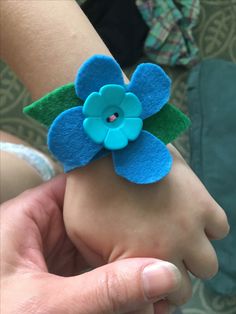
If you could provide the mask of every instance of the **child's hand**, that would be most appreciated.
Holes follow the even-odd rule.
[[[97,260],[96,266],[108,262],[129,257],[154,257],[173,262],[181,270],[183,277],[182,288],[169,299],[174,303],[180,304],[185,302],[191,293],[191,286],[187,269],[199,278],[209,278],[216,274],[218,266],[215,252],[209,239],[222,239],[228,232],[229,228],[225,213],[217,203],[213,200],[199,180],[193,173],[176,150],[170,145],[171,150],[174,160],[172,169],[169,175],[161,181],[151,185],[139,185],[133,184],[115,175],[110,158],[102,159],[82,169],[78,169],[68,174],[64,208],[65,223],[69,235],[74,243],[82,252],[88,261]]]

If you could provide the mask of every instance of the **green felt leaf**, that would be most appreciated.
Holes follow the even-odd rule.
[[[144,120],[144,124],[143,129],[148,131],[157,137],[166,144],[170,143],[180,135],[184,131],[190,126],[190,119],[178,109],[174,106],[170,104],[166,104],[159,112],[152,116]]]
[[[28,106],[23,109],[23,112],[27,115],[36,120],[45,126],[49,127],[53,121],[58,115],[64,111],[73,107],[82,105],[83,101],[79,99],[75,92],[74,83],[70,83],[54,90],[40,99]]]

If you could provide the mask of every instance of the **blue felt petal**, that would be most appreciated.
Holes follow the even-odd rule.
[[[137,96],[131,93],[127,93],[125,96],[125,97],[120,105],[120,106],[124,112],[125,117],[139,117],[141,114],[142,110],[142,106]]]
[[[101,88],[100,92],[102,96],[106,103],[107,103],[114,106],[116,105],[120,105],[120,104],[125,96],[125,88],[122,86],[113,84],[109,84]]]
[[[74,107],[74,108],[67,110],[62,113],[55,119],[50,128],[48,134],[48,146],[50,150],[57,159],[63,164],[65,172],[67,172],[75,168],[83,166],[89,163],[98,152],[102,149],[102,145],[95,144],[85,133],[83,127],[83,121],[84,117],[82,113],[82,107]]]
[[[127,136],[128,140],[132,140],[130,141],[136,140],[139,135],[142,129],[143,123],[142,119],[138,118],[125,118],[121,127],[122,132]]]
[[[149,63],[145,63],[139,65],[136,69],[131,79],[131,83],[127,86],[127,90],[135,94],[139,99],[142,105],[142,113],[141,117],[144,119],[154,114],[160,110],[169,100],[170,92],[171,80],[167,75],[162,68],[157,65]]]
[[[95,55],[90,58],[85,62],[83,64],[79,70],[75,80],[75,88],[77,96],[83,100],[84,100],[93,92],[98,92],[103,85],[111,84],[124,85],[123,77],[121,69],[117,62],[111,57],[102,55]]]
[[[122,150],[114,151],[112,154],[116,173],[121,176],[132,182],[139,184],[146,184],[153,183],[160,180],[168,174],[171,168],[172,162],[172,157],[164,144],[158,139],[147,131],[142,131],[138,139],[134,142],[129,143],[127,147]]]
[[[103,114],[102,113],[107,106],[107,105],[103,98],[99,93],[95,92],[91,94],[90,94],[86,100],[82,108],[83,108],[83,112],[85,116],[92,117],[99,117]]]
[[[98,152],[94,157],[92,160],[93,161],[99,160],[105,157],[106,157],[111,154],[111,151],[104,148]]]
[[[94,141],[98,144],[102,144],[106,136],[108,131],[108,127],[106,126],[101,118],[86,118],[83,122],[84,129],[88,136]]]

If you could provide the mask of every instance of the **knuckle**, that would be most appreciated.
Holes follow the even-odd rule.
[[[225,237],[229,232],[230,231],[230,227],[228,221],[226,213],[223,211],[225,210],[221,210],[221,213],[219,219],[219,224],[221,233],[221,237]]]
[[[220,212],[223,212],[222,208],[218,205],[212,197],[204,197],[204,198],[200,203],[201,205],[199,209],[200,215],[201,213],[202,220],[210,220],[215,221],[215,218],[218,217]]]
[[[227,217],[224,211],[222,210],[216,213],[214,217],[212,217],[214,224],[214,230],[211,226],[212,232],[212,234],[209,234],[210,238],[215,239],[221,239],[225,237],[226,237],[229,232],[230,228]]]
[[[227,216],[224,210],[214,201],[209,205],[206,211],[206,218],[207,222],[206,227],[207,231],[209,228],[210,232],[209,237],[213,239],[221,239],[225,237],[229,232],[230,228],[228,221]]]
[[[101,279],[100,286],[99,284],[100,288],[97,292],[97,301],[101,309],[101,313],[107,313],[108,310],[109,312],[110,313],[118,313],[121,308],[126,305],[129,299],[129,295],[127,287],[126,288],[125,282],[122,276],[118,276],[115,274],[107,271],[103,275]]]

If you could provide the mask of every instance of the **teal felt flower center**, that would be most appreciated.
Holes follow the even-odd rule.
[[[86,100],[83,107],[83,112],[85,116],[83,124],[84,129],[87,135],[97,144],[103,144],[106,149],[113,150],[121,149],[127,146],[129,141],[133,141],[137,139],[142,129],[143,122],[140,116],[142,112],[142,106],[137,96],[130,92],[127,94],[123,86],[112,84],[103,86],[98,92],[91,93]]]

